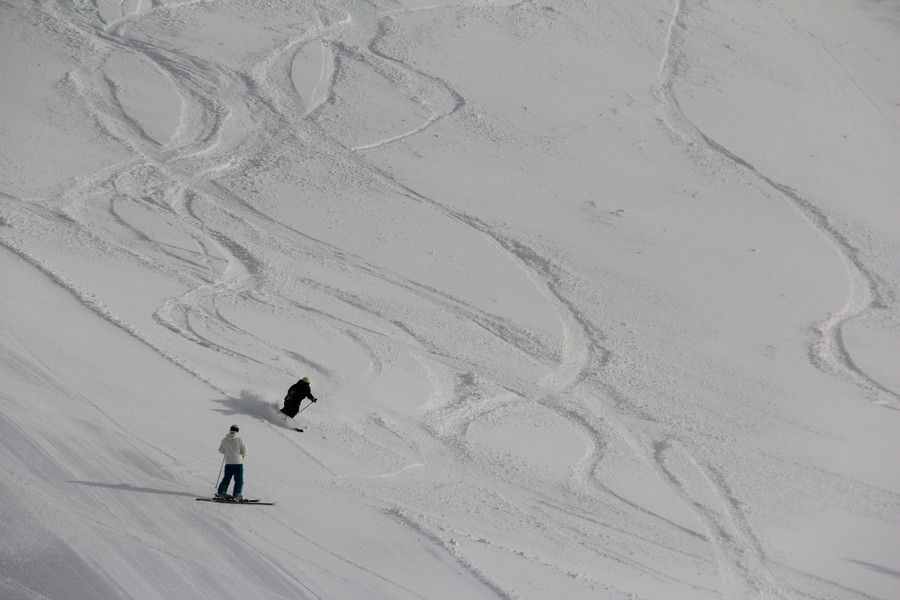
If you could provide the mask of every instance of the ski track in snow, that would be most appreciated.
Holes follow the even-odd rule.
[[[463,118],[466,99],[448,82],[380,49],[393,21],[413,12],[451,10],[463,5],[439,5],[377,13],[368,24],[374,32],[366,46],[360,48],[339,40],[343,29],[367,25],[349,16],[286,40],[243,73],[141,37],[140,20],[215,1],[199,0],[179,3],[121,3],[118,17],[101,26],[60,2],[46,16],[98,49],[89,66],[69,74],[66,83],[91,113],[99,129],[131,151],[132,157],[69,184],[50,199],[77,241],[181,281],[188,291],[165,300],[151,316],[159,331],[129,323],[41,258],[41,252],[0,236],[1,244],[76,298],[80,304],[225,396],[229,390],[186,357],[161,332],[245,364],[273,366],[264,356],[276,356],[286,377],[301,363],[327,376],[326,367],[242,329],[222,314],[223,303],[233,300],[268,306],[292,316],[315,316],[367,356],[373,377],[385,368],[366,335],[388,336],[445,365],[456,362],[387,314],[348,292],[311,279],[304,283],[365,316],[358,322],[283,297],[269,284],[282,274],[271,272],[271,255],[298,263],[311,255],[393,287],[478,325],[496,338],[549,367],[537,391],[507,389],[505,393],[438,406],[425,415],[421,429],[461,464],[478,469],[464,443],[469,428],[492,413],[531,403],[559,417],[585,440],[585,455],[572,466],[568,484],[574,492],[647,519],[683,538],[707,543],[717,563],[721,595],[727,598],[794,597],[774,576],[776,570],[721,472],[699,461],[675,438],[655,439],[650,446],[624,424],[623,415],[645,422],[645,416],[628,406],[619,391],[602,386],[602,370],[612,358],[601,331],[566,294],[576,281],[554,258],[475,216],[451,209],[368,161],[365,153],[417,135],[444,119]],[[327,154],[346,169],[368,174],[371,180],[483,239],[525,276],[558,318],[561,337],[558,355],[532,340],[523,328],[451,295],[372,264],[275,219],[217,181],[218,176],[242,170],[273,148],[293,140]],[[855,364],[842,342],[842,325],[885,305],[877,278],[867,270],[852,245],[815,205],[787,186],[773,180],[701,132],[680,110],[674,91],[679,54],[679,26],[687,1],[677,0],[667,31],[657,85],[660,120],[683,145],[700,146],[731,168],[740,168],[790,200],[835,247],[847,265],[851,287],[847,305],[823,322],[809,353],[816,366],[865,386],[881,405],[897,408],[898,395],[872,379]],[[432,115],[409,130],[389,137],[350,144],[338,140],[316,122],[317,113],[329,104],[339,72],[329,58],[359,61],[394,81],[399,91],[429,91],[417,102]],[[148,62],[171,83],[181,102],[180,120],[170,139],[161,144],[123,107],[117,84],[103,69],[111,52],[126,52]],[[703,534],[647,509],[605,487],[594,475],[609,444],[623,445],[694,514]],[[457,541],[469,533],[407,508],[390,508],[384,513],[452,558],[468,574],[500,598],[518,597],[516,587],[483,569]],[[154,213],[173,218],[197,247],[191,251],[171,246],[133,223],[116,204],[138,198]],[[128,241],[91,234],[90,194],[109,193],[106,218],[167,259],[132,250]],[[574,528],[568,533],[600,556],[667,582],[694,588],[699,594],[714,592],[668,576],[600,544]],[[496,540],[471,540],[586,583],[611,595],[627,593]],[[306,44],[321,45],[320,79],[304,98],[290,68]],[[270,428],[336,479],[395,479],[428,465],[413,461],[393,471],[361,477],[342,477],[291,434],[270,423]],[[536,523],[547,508],[539,489],[507,477],[506,484],[521,496],[507,500]],[[275,515],[269,517],[319,550],[413,597],[419,593],[321,545]],[[303,590],[304,597],[322,598],[260,541],[250,548],[271,570]],[[144,172],[153,172],[165,194],[150,201],[136,183]],[[9,198],[21,217],[34,226],[49,219],[21,199]],[[617,528],[569,507],[550,507],[610,531]],[[700,564],[708,559],[641,537],[639,544],[660,546],[663,552],[681,553]],[[231,346],[229,335],[245,339],[253,348]],[[222,530],[225,539],[238,539],[234,532]],[[517,4],[493,6],[498,10],[512,10]],[[305,116],[298,125],[290,115]]]
[[[685,449],[668,441],[656,442],[655,460],[661,473],[697,516],[707,532],[707,537],[713,546],[719,566],[721,590],[725,598],[788,598],[793,597],[779,586],[769,570],[767,558],[756,536],[750,528],[736,501],[730,493],[721,476],[712,476],[710,467],[701,464]],[[719,506],[710,506],[700,499],[704,494],[704,486],[719,500]],[[676,475],[671,464],[678,459],[683,472],[682,476]]]
[[[442,119],[450,116],[465,106],[465,99],[445,81],[439,78],[421,71],[400,60],[387,55],[378,48],[378,43],[388,32],[388,25],[393,15],[382,18],[377,25],[377,32],[367,47],[368,53],[400,68],[410,74],[426,80],[437,85],[445,91],[449,97],[451,106],[445,109],[435,112],[430,118],[420,125],[404,133],[392,137],[367,144],[355,146],[353,150],[366,150],[378,148],[412,136],[421,133]],[[423,106],[428,109],[430,103],[421,100]],[[421,10],[434,10],[431,6]]]
[[[687,11],[687,0],[676,0],[666,34],[663,56],[659,66],[656,90],[658,103],[657,114],[660,121],[686,149],[689,153],[702,160],[714,160],[726,170],[737,169],[746,173],[791,202],[823,236],[838,253],[847,271],[849,293],[846,304],[842,308],[830,315],[816,327],[817,340],[810,345],[809,353],[811,362],[823,371],[862,387],[873,401],[882,406],[900,411],[900,393],[884,386],[865,372],[850,355],[843,341],[842,328],[852,320],[865,318],[874,312],[887,307],[887,294],[881,281],[864,263],[858,250],[833,222],[831,218],[813,202],[788,185],[777,181],[760,171],[750,162],[721,145],[701,130],[686,115],[679,104],[674,88],[679,64],[687,59],[679,54],[679,43],[681,23]]]
[[[831,315],[816,328],[817,338],[809,347],[810,361],[823,371],[860,386],[876,404],[896,410],[900,409],[900,395],[877,382],[856,364],[843,343],[842,328],[849,321],[864,317],[887,306],[881,282],[865,265],[857,250],[822,210],[791,187],[772,179],[749,162],[712,139],[687,117],[679,104],[675,91],[678,67],[689,58],[681,54],[680,35],[689,0],[675,0],[667,28],[656,83],[657,119],[694,160],[714,163],[716,169],[742,171],[790,201],[822,235],[839,255],[847,271],[849,294],[845,306]],[[712,466],[700,463],[682,444],[672,439],[656,441],[654,459],[659,472],[690,507],[703,525],[716,552],[723,594],[727,598],[800,598],[800,593],[782,586],[773,573],[785,569],[770,560],[723,476]],[[849,589],[833,582],[821,582],[857,597],[870,598],[868,594]],[[711,506],[702,500],[704,486],[719,499],[719,506]],[[670,465],[677,459],[684,472],[679,476]]]
[[[76,201],[83,190],[104,186],[109,181],[122,193],[121,179],[139,169],[154,168],[171,181],[163,209],[180,217],[203,248],[207,265],[212,266],[219,256],[227,259],[227,268],[216,267],[216,272],[180,297],[169,299],[153,316],[158,324],[195,344],[251,362],[258,362],[247,354],[235,351],[198,332],[190,323],[192,313],[211,324],[222,324],[221,316],[214,308],[218,296],[238,294],[254,288],[254,279],[263,273],[262,262],[231,236],[206,224],[197,212],[196,203],[211,192],[222,198],[222,187],[211,190],[213,173],[235,168],[266,148],[239,148],[214,158],[226,121],[235,116],[237,95],[253,97],[275,121],[262,127],[270,132],[288,120],[276,94],[266,101],[259,87],[268,69],[285,62],[283,55],[295,55],[301,45],[316,39],[306,35],[273,52],[252,79],[145,40],[125,37],[126,27],[136,19],[130,16],[108,24],[106,30],[82,23],[80,33],[89,40],[144,57],[164,72],[182,98],[182,117],[171,139],[161,148],[121,106],[114,82],[102,71],[102,59],[95,76],[103,85],[85,85],[74,72],[70,78],[101,128],[140,157],[64,190],[58,196]],[[562,399],[585,378],[588,365],[599,370],[608,358],[602,344],[602,336],[559,291],[565,285],[556,265],[519,241],[507,238],[474,216],[457,213],[396,180],[392,175],[368,164],[354,153],[378,148],[420,133],[465,106],[465,99],[446,82],[382,52],[377,44],[388,33],[388,24],[402,12],[382,16],[364,53],[332,40],[329,44],[337,53],[380,69],[399,69],[407,77],[417,78],[446,92],[445,108],[432,113],[432,118],[402,134],[349,148],[333,139],[326,140],[341,161],[354,163],[390,188],[483,236],[523,271],[558,315],[563,334],[560,364],[546,377],[538,396],[529,398],[572,424],[588,442],[588,452],[573,471],[573,484],[578,490],[588,486],[603,449],[605,421],[613,417],[608,411],[602,418]],[[490,403],[462,412],[441,410],[431,419],[438,434],[464,460],[457,437],[439,432],[446,427],[463,433],[475,421],[505,405]],[[436,292],[357,263],[353,265],[376,277],[415,291],[420,296],[491,326],[492,319],[455,299],[440,298]],[[441,535],[403,518],[408,525],[430,537],[502,597],[512,597],[503,588],[459,555]],[[99,313],[220,392],[225,392],[202,374],[149,340],[149,336],[121,323],[107,311]],[[253,235],[264,235],[247,219],[247,204],[234,196],[225,211]],[[507,342],[530,353],[521,336],[505,326],[493,330]],[[110,214],[144,240],[153,243],[153,238],[130,226],[111,206]],[[334,80],[326,81],[328,70],[323,64],[321,85],[334,86]],[[81,298],[74,286],[57,277],[59,284]],[[269,217],[251,210],[251,215],[271,225]],[[349,16],[331,29],[331,34],[350,22]],[[38,263],[22,249],[14,249],[22,258]],[[219,91],[230,87],[239,90],[223,97]],[[437,10],[452,7],[438,6],[416,10]],[[208,253],[211,247],[218,248],[217,258]],[[176,7],[158,6],[151,10],[171,10]],[[307,116],[317,109],[309,103]],[[208,165],[196,172],[197,163]],[[66,23],[80,23],[76,16]],[[310,455],[323,469],[328,467]],[[514,404],[529,397],[521,395]],[[615,425],[620,435],[625,428]],[[324,133],[314,130],[316,138]],[[385,316],[373,313],[377,320]]]
[[[608,352],[603,346],[601,334],[558,289],[563,286],[562,277],[552,262],[516,240],[508,239],[477,218],[450,210],[432,199],[401,183],[383,170],[371,167],[386,184],[395,186],[399,192],[428,205],[449,218],[459,221],[485,236],[510,257],[526,274],[553,307],[559,318],[563,333],[562,359],[556,370],[545,378],[541,396],[530,399],[561,416],[578,430],[584,431],[590,449],[585,458],[575,468],[575,487],[583,487],[588,473],[593,472],[600,459],[604,443],[602,430],[606,421],[615,419],[609,411],[595,424],[596,416],[583,413],[584,407],[573,407],[560,400],[586,377],[589,364],[592,370],[600,370],[609,358]],[[403,135],[372,144],[351,148],[355,150],[374,148],[420,132],[437,120],[452,114],[465,105],[465,99],[442,80],[438,80],[456,101],[454,107],[445,114],[434,116],[431,120]],[[474,410],[450,409],[456,414],[451,427],[463,431],[476,420],[507,405],[502,403],[495,405],[482,403]],[[647,461],[647,454],[640,450],[622,425],[614,424],[614,429],[624,437],[642,460]],[[369,50],[381,57],[400,63],[375,50],[376,41],[385,34],[384,20],[379,23],[378,33],[369,46]],[[439,413],[435,422],[447,426],[444,415]],[[432,79],[436,79],[402,63],[417,74]],[[460,448],[452,448],[465,459],[465,452],[460,452]]]
[[[190,235],[202,245],[207,266],[213,266],[220,256],[227,260],[227,268],[216,267],[212,277],[192,277],[193,272],[178,274],[188,281],[201,279],[190,291],[177,298],[170,298],[154,315],[154,320],[166,329],[198,345],[254,363],[252,356],[234,351],[198,332],[189,320],[192,313],[215,325],[222,322],[214,308],[218,296],[237,294],[253,288],[253,282],[265,269],[237,239],[208,225],[198,216],[196,204],[213,185],[211,174],[240,165],[242,161],[253,159],[251,153],[231,151],[209,162],[221,142],[224,125],[235,114],[237,93],[256,99],[277,121],[286,122],[284,114],[259,95],[258,82],[220,67],[148,41],[125,36],[125,24],[134,22],[131,16],[108,24],[106,30],[93,26],[71,11],[64,15],[53,15],[67,27],[74,27],[82,37],[102,47],[134,53],[149,60],[167,75],[182,98],[182,117],[172,138],[161,148],[125,110],[118,97],[116,84],[102,70],[104,59],[100,59],[93,77],[102,85],[81,83],[81,77],[92,77],[71,72],[69,79],[77,94],[93,114],[99,128],[140,157],[78,181],[56,194],[75,223],[79,221],[77,211],[65,206],[79,206],[83,192],[112,185],[118,194],[129,193],[123,182],[138,170],[150,168],[171,182],[161,209],[177,216],[191,227]],[[402,194],[426,204],[493,241],[497,247],[526,269],[539,287],[544,285],[540,274],[527,266],[529,262],[542,265],[544,261],[516,242],[501,239],[484,224],[468,216],[453,213],[353,156],[353,151],[364,147],[344,148],[339,145],[336,150]],[[369,150],[419,133],[438,120],[457,111],[466,101],[444,82],[415,69],[378,51],[377,42],[390,16],[380,20],[366,57],[341,45],[334,45],[341,51],[372,63],[375,59],[444,88],[452,100],[452,107],[403,135],[363,146]],[[19,256],[41,269],[89,308],[223,394],[223,389],[136,329],[88,300],[85,294],[43,265],[26,250],[3,242]],[[514,334],[512,340],[522,338],[505,325],[497,329],[490,325],[493,318],[468,305],[414,282],[405,282],[365,264],[354,266],[479,321],[500,335]],[[545,395],[562,392],[579,379],[588,355],[573,347],[571,325],[566,323],[565,357],[559,374],[550,378]],[[486,575],[454,553],[443,538],[429,533],[437,544],[455,556],[477,578],[507,597]],[[130,225],[115,209],[114,199],[110,201],[109,215],[141,240],[163,246],[146,233]],[[250,208],[243,201],[232,197],[231,209],[226,209],[241,227],[249,227],[252,234],[263,235],[249,220],[230,211]],[[272,53],[269,64],[279,61],[284,49]],[[224,98],[219,91],[231,87],[239,90]],[[253,210],[251,215],[271,223],[271,219]],[[147,266],[154,270],[166,269],[152,260]],[[545,292],[549,298],[560,299],[554,291]],[[208,252],[211,247],[218,248],[217,258]],[[144,256],[134,255],[134,260],[146,263]],[[286,50],[302,42],[290,41]],[[263,64],[259,75],[265,75],[267,65]],[[212,192],[221,197],[221,187]],[[196,171],[198,163],[208,165]],[[276,129],[274,123],[263,129]]]

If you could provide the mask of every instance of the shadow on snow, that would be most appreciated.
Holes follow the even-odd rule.
[[[296,426],[293,420],[288,420],[280,411],[280,402],[274,402],[258,394],[243,389],[239,397],[229,397],[216,401],[220,406],[215,410],[227,416],[247,416],[256,418],[285,428],[292,429]]]
[[[198,494],[187,492],[136,486],[122,483],[111,483],[95,482],[79,480],[70,480],[69,483],[95,487],[100,487],[104,488],[124,491],[176,496],[194,497]]]

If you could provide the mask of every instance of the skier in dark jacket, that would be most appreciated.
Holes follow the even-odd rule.
[[[303,377],[296,383],[290,387],[284,399],[284,406],[280,411],[288,417],[293,418],[299,411],[300,404],[304,399],[309,398],[313,403],[317,402],[317,398],[312,394],[310,386],[310,381],[308,377]]]

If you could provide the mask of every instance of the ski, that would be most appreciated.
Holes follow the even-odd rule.
[[[288,416],[281,412],[282,421],[288,428],[298,432],[303,432],[304,430],[303,428],[297,427],[294,424],[291,417]]]
[[[242,504],[265,505],[274,505],[275,502],[260,501],[262,499],[246,499],[239,501],[229,499],[209,498],[201,498],[199,497],[194,500],[200,501],[224,504]]]

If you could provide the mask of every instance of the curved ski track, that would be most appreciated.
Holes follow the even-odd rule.
[[[697,461],[677,438],[656,439],[650,448],[623,424],[621,413],[644,421],[602,383],[601,373],[610,356],[601,331],[566,295],[577,278],[535,248],[472,215],[458,212],[414,189],[365,159],[365,152],[415,136],[447,117],[465,118],[466,99],[447,82],[381,50],[392,20],[420,10],[451,10],[462,5],[448,4],[380,13],[368,24],[374,32],[367,46],[360,48],[339,41],[342,29],[361,25],[350,16],[290,39],[243,73],[129,33],[147,15],[166,14],[215,0],[195,0],[173,5],[155,2],[148,10],[113,20],[102,27],[64,0],[47,7],[46,18],[97,50],[81,70],[71,73],[65,82],[90,111],[100,129],[126,147],[134,156],[71,183],[42,204],[55,207],[74,243],[96,248],[181,281],[189,289],[159,306],[152,318],[161,330],[239,361],[262,364],[258,356],[279,356],[285,366],[309,359],[271,344],[225,319],[219,304],[235,298],[264,305],[293,316],[313,315],[370,357],[374,373],[382,369],[378,357],[365,340],[365,333],[397,338],[438,363],[459,363],[361,299],[311,279],[305,283],[366,315],[366,322],[354,323],[320,309],[300,305],[269,284],[284,275],[274,270],[279,262],[298,263],[312,257],[396,287],[476,323],[506,343],[545,364],[557,354],[535,343],[513,323],[383,268],[274,219],[216,181],[216,176],[240,170],[284,143],[316,148],[336,161],[482,237],[524,274],[557,315],[562,333],[558,359],[535,391],[507,389],[505,394],[435,408],[425,416],[419,432],[449,450],[461,464],[480,470],[464,446],[466,429],[491,412],[531,402],[558,416],[580,433],[587,447],[583,458],[573,466],[569,485],[573,493],[659,523],[679,536],[707,541],[719,567],[720,593],[728,597],[793,597],[772,575],[772,565],[721,473]],[[896,409],[898,395],[875,382],[853,363],[841,339],[841,325],[884,304],[876,276],[867,271],[856,251],[820,210],[793,190],[773,180],[699,131],[680,111],[673,88],[678,57],[678,27],[686,2],[678,0],[668,27],[658,81],[659,119],[683,145],[696,144],[731,168],[741,168],[789,199],[828,238],[846,262],[853,290],[846,306],[819,326],[820,339],[809,350],[818,366],[853,380]],[[328,134],[314,119],[333,93],[337,72],[323,64],[319,86],[304,102],[291,81],[291,62],[304,43],[325,43],[338,55],[367,64],[409,90],[429,90],[421,103],[432,115],[405,133],[348,146]],[[102,68],[112,52],[127,52],[147,62],[166,77],[181,98],[181,118],[171,138],[161,145],[121,105],[115,83]],[[704,536],[636,505],[605,487],[594,475],[610,443],[627,448],[690,509],[706,532]],[[228,390],[172,349],[164,335],[130,324],[23,244],[0,235],[0,243],[52,279],[86,307],[225,396]],[[485,572],[452,540],[469,534],[412,509],[387,509],[389,517],[429,539],[502,599],[517,596],[514,587]],[[176,220],[182,231],[197,244],[189,259],[128,220],[115,206],[123,197]],[[99,236],[81,215],[105,192],[110,229],[122,228],[160,253],[152,256],[132,247],[129,239]],[[538,527],[546,510],[571,512],[577,519],[590,519],[577,509],[549,504],[539,489],[508,479],[507,487],[524,491],[529,503],[505,498]],[[574,529],[568,533],[599,556],[636,568],[666,582],[669,577],[616,552]],[[38,203],[8,198],[18,221],[36,229],[49,220]],[[323,547],[282,521],[310,545],[413,596],[413,591]],[[257,548],[260,558],[315,598],[314,592],[267,551]],[[497,540],[474,540],[519,557],[523,553]],[[229,334],[241,337],[256,350],[242,350],[229,345]],[[157,183],[150,194],[135,182],[146,181],[150,172]],[[609,593],[626,594],[593,580],[588,583]],[[562,569],[541,557],[529,557],[548,569]],[[701,500],[710,489],[718,500],[717,506]],[[493,5],[498,9],[514,9],[518,3]],[[564,545],[567,537],[547,532]],[[287,376],[294,370],[279,366]]]
[[[821,209],[790,187],[771,178],[744,159],[716,142],[687,117],[679,104],[674,88],[679,66],[687,60],[679,45],[683,19],[688,10],[688,0],[675,0],[667,27],[655,87],[658,120],[676,142],[696,161],[718,170],[744,172],[764,188],[772,189],[793,204],[822,235],[840,257],[846,267],[850,292],[845,306],[824,320],[816,329],[818,339],[809,346],[810,361],[823,371],[859,385],[879,405],[898,410],[898,394],[878,383],[856,365],[843,344],[841,331],[844,323],[886,307],[886,298],[878,277],[866,267],[857,250]],[[712,466],[699,462],[677,438],[669,437],[655,441],[654,461],[660,475],[691,509],[703,525],[716,553],[722,592],[726,598],[792,598],[806,595],[801,592],[784,586],[772,572],[790,569],[769,558],[723,475]],[[835,589],[865,598],[870,596],[829,581],[819,581]],[[710,492],[718,499],[718,507],[703,500]]]
[[[592,477],[606,444],[616,435],[648,464],[652,464],[651,452],[641,449],[610,409],[569,398],[591,399],[597,392],[575,393],[590,374],[596,374],[609,358],[600,332],[564,295],[569,281],[563,269],[524,243],[508,237],[476,217],[451,210],[368,163],[358,152],[373,149],[416,135],[465,107],[465,98],[444,81],[382,51],[378,43],[388,33],[390,20],[413,10],[389,12],[374,21],[374,36],[363,50],[333,40],[352,18],[290,40],[244,74],[128,34],[129,26],[149,14],[177,10],[196,3],[157,5],[142,14],[126,16],[101,28],[63,2],[48,14],[60,28],[69,29],[98,50],[89,66],[70,74],[69,82],[103,131],[127,147],[136,157],[77,181],[57,193],[52,202],[75,224],[73,235],[84,240],[80,243],[124,255],[150,269],[171,274],[188,285],[188,292],[165,301],[152,317],[156,323],[188,341],[242,361],[259,362],[252,355],[232,349],[191,325],[198,320],[208,329],[235,333],[251,339],[258,348],[284,356],[288,365],[300,358],[226,322],[217,308],[219,300],[238,296],[273,305],[289,313],[305,309],[264,289],[265,281],[275,277],[265,256],[255,256],[263,247],[300,261],[310,252],[347,265],[361,275],[383,280],[474,321],[513,346],[546,361],[547,353],[529,344],[525,333],[466,303],[397,276],[276,221],[216,182],[213,176],[240,168],[292,137],[330,153],[341,163],[368,173],[373,179],[485,238],[517,268],[521,269],[557,314],[563,335],[558,366],[547,374],[536,393],[519,390],[506,397],[483,400],[463,411],[458,407],[439,408],[426,418],[426,429],[462,461],[471,462],[460,437],[471,424],[494,410],[531,400],[560,417],[581,433],[588,447],[584,457],[573,467],[570,485],[577,493],[606,496],[626,510],[643,510],[613,494]],[[422,105],[433,113],[426,121],[397,136],[348,147],[323,132],[311,118],[296,125],[289,115],[315,116],[316,107],[301,107],[297,97],[268,82],[289,79],[290,62],[300,46],[315,40],[330,44],[334,51],[384,72],[399,72],[396,81],[443,92]],[[200,250],[197,259],[188,261],[157,243],[162,254],[173,260],[164,262],[131,250],[127,241],[96,238],[87,225],[77,226],[85,198],[97,190],[110,190],[108,216],[144,242],[154,243],[152,236],[129,223],[115,208],[116,195],[141,200],[147,196],[130,182],[149,170],[161,183],[149,209],[175,217]],[[181,119],[170,140],[161,145],[149,137],[141,124],[129,115],[119,101],[115,84],[102,69],[106,59],[114,51],[127,52],[151,63],[176,89],[182,101]],[[221,393],[227,392],[197,368],[164,347],[165,343],[115,315],[24,248],[4,239],[2,243],[47,274],[86,306]],[[421,515],[395,512],[397,519],[431,539],[501,597],[514,597],[514,591],[490,577],[453,548],[444,527]],[[235,147],[222,149],[223,131],[229,121],[243,124],[246,141]],[[390,323],[389,318],[336,290],[325,290],[339,300],[350,303],[381,323]],[[429,355],[436,351],[396,324],[390,328]],[[640,568],[648,568],[596,547],[598,554]],[[533,508],[515,502],[525,518],[539,522]],[[342,323],[342,332],[361,346],[363,342],[350,330]],[[494,548],[516,555],[520,552],[493,541]],[[451,4],[414,10],[453,9]],[[255,251],[240,240],[254,240]],[[334,78],[319,83],[330,88]],[[337,320],[318,310],[317,316]],[[585,544],[596,544],[582,534]]]
[[[444,93],[449,102],[435,96],[433,103],[441,107],[424,123],[399,136],[349,148],[330,138],[309,120],[298,128],[288,115],[298,114],[295,98],[266,83],[271,78],[279,80],[290,52],[303,44],[333,33],[352,22],[349,17],[332,27],[293,39],[244,74],[127,33],[144,16],[179,10],[196,3],[157,5],[140,15],[128,15],[101,27],[68,3],[59,3],[45,12],[54,27],[65,30],[96,50],[82,69],[70,73],[65,83],[92,115],[99,129],[129,150],[134,157],[67,185],[45,203],[56,206],[68,225],[67,237],[79,246],[99,248],[157,272],[166,273],[188,286],[188,292],[165,301],[152,317],[157,324],[189,342],[253,364],[260,361],[200,332],[193,323],[202,322],[207,330],[229,331],[251,339],[258,347],[285,357],[288,365],[298,358],[286,349],[276,348],[223,320],[218,309],[219,299],[263,297],[288,313],[299,309],[294,304],[264,291],[260,284],[274,277],[261,247],[301,260],[310,252],[349,266],[363,275],[397,285],[425,300],[461,314],[528,353],[547,354],[527,342],[527,333],[458,299],[387,272],[274,220],[213,180],[215,175],[240,168],[292,136],[326,146],[339,160],[367,172],[383,184],[484,236],[529,276],[548,301],[554,303],[564,331],[563,359],[557,372],[547,377],[539,402],[565,419],[574,419],[590,439],[599,437],[598,426],[588,424],[591,417],[579,414],[579,408],[561,407],[553,399],[578,383],[597,343],[586,343],[583,325],[548,278],[549,262],[516,241],[506,239],[475,218],[453,212],[394,180],[392,176],[369,165],[354,151],[377,148],[417,134],[462,108],[466,101],[446,83],[380,51],[377,45],[393,15],[385,15],[376,22],[376,33],[363,51],[332,41],[332,48],[378,69],[402,72],[399,80],[417,79]],[[161,145],[122,107],[115,82],[102,67],[112,52],[126,52],[148,62],[168,79],[181,98],[181,118],[171,138]],[[224,395],[227,390],[167,347],[158,334],[145,331],[117,315],[22,244],[3,237],[2,244],[40,270],[89,309]],[[150,211],[172,217],[198,246],[195,259],[185,259],[123,216],[116,206],[123,197],[142,204]],[[94,210],[95,198],[107,195],[107,219],[144,243],[156,246],[162,258],[131,249],[129,240],[98,236],[82,212]],[[473,575],[504,598],[511,595],[452,548],[440,533],[408,519],[409,526],[434,540]],[[222,149],[224,129],[229,122],[244,125],[244,143]],[[36,219],[26,202],[19,212],[21,224],[39,228],[45,219]],[[427,355],[434,351],[395,324],[391,329],[410,339]],[[358,301],[353,304],[383,324],[391,321]],[[151,191],[134,186],[149,175],[157,182]],[[273,568],[302,586],[285,568],[273,563]],[[347,295],[332,291],[337,300],[348,301]],[[346,337],[363,345],[350,329]],[[257,241],[252,250],[242,240]],[[436,11],[454,6],[426,7]]]
[[[847,271],[849,292],[846,304],[837,311],[825,318],[815,329],[817,339],[809,346],[810,361],[823,371],[853,383],[862,388],[876,404],[900,411],[900,393],[881,384],[868,374],[852,359],[844,343],[842,331],[845,324],[855,319],[863,318],[888,306],[889,295],[878,275],[868,268],[858,250],[833,222],[831,218],[811,200],[802,196],[797,190],[766,175],[745,159],[726,148],[710,137],[688,118],[680,106],[674,90],[678,66],[685,58],[679,54],[679,32],[682,20],[687,10],[687,0],[676,0],[668,27],[656,85],[658,119],[681,146],[696,159],[712,162],[722,169],[742,171],[764,187],[774,191],[787,200],[819,231],[839,256]]]

